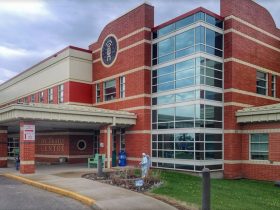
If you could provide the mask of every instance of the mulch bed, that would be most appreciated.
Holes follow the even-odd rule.
[[[82,175],[82,177],[88,179],[101,182],[104,183],[109,184],[127,189],[134,191],[141,192],[145,192],[155,187],[157,187],[162,184],[159,180],[152,177],[148,177],[143,179],[143,186],[139,187],[135,186],[135,181],[136,181],[140,179],[141,178],[133,174],[129,174],[112,172],[103,172],[103,177],[98,177],[96,173],[91,173]]]

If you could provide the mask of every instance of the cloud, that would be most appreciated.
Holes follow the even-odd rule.
[[[28,51],[24,49],[18,48],[11,48],[4,46],[0,46],[0,57],[8,58],[23,57],[28,56]]]
[[[7,1],[0,0],[0,13],[8,15],[15,16],[33,21],[38,21],[38,17],[42,17],[50,19],[54,19],[54,17],[50,10],[48,10],[47,5],[46,3],[40,0],[24,0],[26,1],[20,0],[5,0]]]
[[[67,46],[63,46],[59,45],[61,46],[56,46],[55,48],[49,49],[48,48],[43,50],[39,49],[35,50],[29,50],[21,48],[17,48],[2,46],[0,46],[0,58],[16,60],[20,58],[36,57],[40,58],[44,58],[49,56],[66,47]]]
[[[14,71],[3,68],[0,68],[0,84],[17,75],[18,73]]]

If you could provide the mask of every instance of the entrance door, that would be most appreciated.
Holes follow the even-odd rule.
[[[18,155],[19,153],[19,139],[17,138],[8,138],[8,158],[14,160],[14,157]]]

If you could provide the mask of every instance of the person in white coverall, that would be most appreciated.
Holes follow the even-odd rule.
[[[142,178],[146,177],[149,165],[149,162],[147,157],[145,153],[142,153],[142,161],[140,162],[142,173]]]

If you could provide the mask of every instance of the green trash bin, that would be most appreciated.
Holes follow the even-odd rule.
[[[115,150],[113,151],[112,152],[112,167],[116,167],[117,163],[117,159],[116,150]]]

